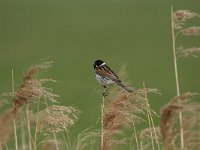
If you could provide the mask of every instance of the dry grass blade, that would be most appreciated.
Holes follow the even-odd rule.
[[[44,130],[51,133],[57,133],[62,131],[66,131],[64,130],[67,129],[71,126],[73,126],[78,119],[78,116],[80,112],[79,110],[73,107],[70,107],[53,105],[48,107],[42,111],[41,111],[36,114],[38,118],[37,132]]]
[[[174,98],[161,110],[161,120],[160,125],[161,131],[164,141],[164,147],[166,150],[169,149],[179,149],[180,147],[180,142],[178,137],[180,136],[179,130],[178,119],[178,113],[181,109],[181,111],[183,115],[183,126],[184,146],[187,149],[198,149],[199,147],[199,143],[200,137],[196,134],[199,132],[200,128],[199,129],[200,123],[199,115],[200,110],[200,106],[198,103],[194,102],[191,101],[191,98],[198,95],[197,93],[190,93],[188,92]]]
[[[54,80],[48,79],[34,79],[34,78],[37,74],[39,72],[51,66],[52,62],[44,62],[38,65],[32,66],[27,70],[25,74],[22,82],[20,86],[17,90],[14,95],[13,104],[13,116],[15,117],[17,113],[19,108],[24,105],[35,101],[33,101],[34,98],[43,97],[51,101],[57,101],[54,99],[58,96],[52,93],[51,94],[51,89],[43,87],[43,84],[46,82],[51,81],[55,82]]]

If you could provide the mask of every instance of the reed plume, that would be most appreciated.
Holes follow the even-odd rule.
[[[200,125],[199,113],[200,111],[200,105],[194,101],[190,100],[200,94],[194,93],[190,93],[188,92],[174,98],[166,105],[165,105],[161,111],[161,115],[160,126],[164,142],[164,149],[168,150],[169,149],[179,149],[181,144],[179,138],[180,137],[179,126],[178,122],[179,118],[179,113],[180,109],[183,115],[183,133],[184,145],[185,149],[198,149],[199,147],[199,142],[200,138],[198,133],[200,129],[199,127]]]
[[[195,18],[200,18],[200,15],[197,13],[193,12],[189,10],[178,10],[174,12],[173,11],[172,17],[174,34],[175,42],[176,42],[177,38],[181,36],[200,36],[200,26],[192,25],[191,27],[190,22],[190,21]],[[175,44],[176,54],[178,58],[183,57],[193,56],[194,57],[198,57],[198,56],[200,53],[200,48],[198,47],[185,48],[183,47],[184,46],[176,47],[176,43]]]
[[[11,124],[12,120],[11,115],[12,110],[10,109],[8,109],[4,111],[0,116],[0,147],[1,147],[5,144],[6,144],[7,141],[9,137],[10,133],[12,133],[11,130]]]
[[[36,114],[38,119],[38,123],[36,131],[39,132],[43,131],[51,133],[58,133],[64,131],[75,124],[75,123],[78,119],[78,116],[80,112],[79,110],[73,107],[68,106],[68,107],[65,106],[53,105],[51,106],[50,106],[41,111]]]
[[[128,141],[124,138],[118,139],[117,140],[116,135],[126,127],[130,126],[134,122],[135,124],[140,122],[144,120],[141,116],[141,114],[145,114],[146,104],[145,98],[144,95],[144,90],[147,92],[155,91],[155,90],[145,88],[147,89],[138,89],[131,93],[128,93],[124,91],[119,89],[115,89],[111,90],[109,96],[105,97],[103,113],[102,119],[103,119],[102,123],[102,128],[103,132],[100,134],[103,134],[101,149],[102,150],[109,150],[116,146],[120,144],[126,144],[127,142]]]
[[[13,109],[12,113],[14,117],[16,116],[18,111],[20,108],[21,107],[29,103],[36,102],[37,102],[36,98],[42,97],[51,101],[55,102],[56,97],[58,97],[57,95],[53,94],[49,88],[43,87],[43,84],[50,81],[51,82],[55,82],[55,80],[49,79],[36,79],[34,78],[40,71],[48,69],[51,66],[52,62],[44,62],[40,64],[32,66],[26,71],[22,82],[20,86],[16,91],[14,94],[13,105]]]
[[[197,56],[198,53],[199,55],[199,48],[186,48],[186,49],[182,46],[178,50],[176,42],[177,39],[180,35],[185,36],[199,36],[200,34],[200,27],[196,26],[189,26],[188,28],[188,21],[195,17],[200,17],[200,15],[191,11],[187,10],[179,10],[174,12],[172,5],[171,7],[171,21],[172,39],[173,53],[174,67],[176,86],[176,91],[178,98],[181,94],[179,81],[178,68],[177,58],[181,57],[182,56],[188,56],[192,55],[193,56]],[[181,150],[183,150],[185,146],[184,147],[184,142],[183,123],[183,118],[182,113],[180,108],[179,111],[179,117],[180,135],[180,146]]]

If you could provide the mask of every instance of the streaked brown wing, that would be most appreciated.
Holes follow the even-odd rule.
[[[121,82],[121,81],[117,75],[107,66],[105,65],[106,66],[98,67],[95,69],[95,72],[103,77],[107,77],[111,79],[116,82]]]

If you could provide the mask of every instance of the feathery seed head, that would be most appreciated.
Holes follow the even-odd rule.
[[[73,107],[69,107],[63,106],[51,105],[53,106],[50,106],[45,109],[37,114],[38,116],[38,126],[37,130],[38,132],[44,130],[48,132],[55,133],[57,133],[63,131],[71,126],[73,126],[78,119],[78,116],[80,112],[79,110]]]
[[[38,65],[32,66],[25,72],[25,74],[23,80],[20,87],[17,90],[14,95],[13,104],[13,115],[14,117],[17,115],[18,109],[22,106],[32,102],[34,102],[34,98],[44,98],[54,102],[56,101],[55,99],[59,96],[52,93],[50,88],[43,87],[43,84],[47,82],[55,82],[55,80],[49,79],[34,79],[34,76],[41,71],[50,67],[52,63],[53,62],[44,62]]]

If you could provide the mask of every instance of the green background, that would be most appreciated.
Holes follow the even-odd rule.
[[[179,1],[155,0],[59,0],[0,0],[0,93],[11,91],[11,70],[14,69],[14,76],[17,87],[20,83],[24,72],[30,65],[39,63],[41,58],[50,57],[50,60],[54,61],[53,67],[44,76],[60,81],[55,85],[51,85],[55,93],[60,95],[61,104],[68,106],[72,105],[80,109],[82,112],[79,120],[74,128],[79,131],[92,126],[96,128],[100,127],[96,123],[100,115],[100,110],[101,98],[95,90],[98,85],[94,77],[92,63],[97,59],[102,59],[117,72],[122,65],[126,62],[128,75],[133,87],[142,88],[142,82],[145,81],[146,87],[157,88],[163,95],[154,95],[150,97],[150,103],[153,109],[159,113],[160,108],[172,98],[176,93],[173,60],[171,31],[170,14],[170,6],[173,5],[175,10],[182,9],[188,9],[200,14],[200,4],[199,0],[183,0]],[[181,92],[192,91],[199,92],[200,78],[200,60],[196,58],[185,58],[179,59],[178,64]],[[195,45],[200,47],[199,37],[185,37],[177,40],[178,46],[182,46],[189,47]],[[195,24],[200,25],[199,21]]]

